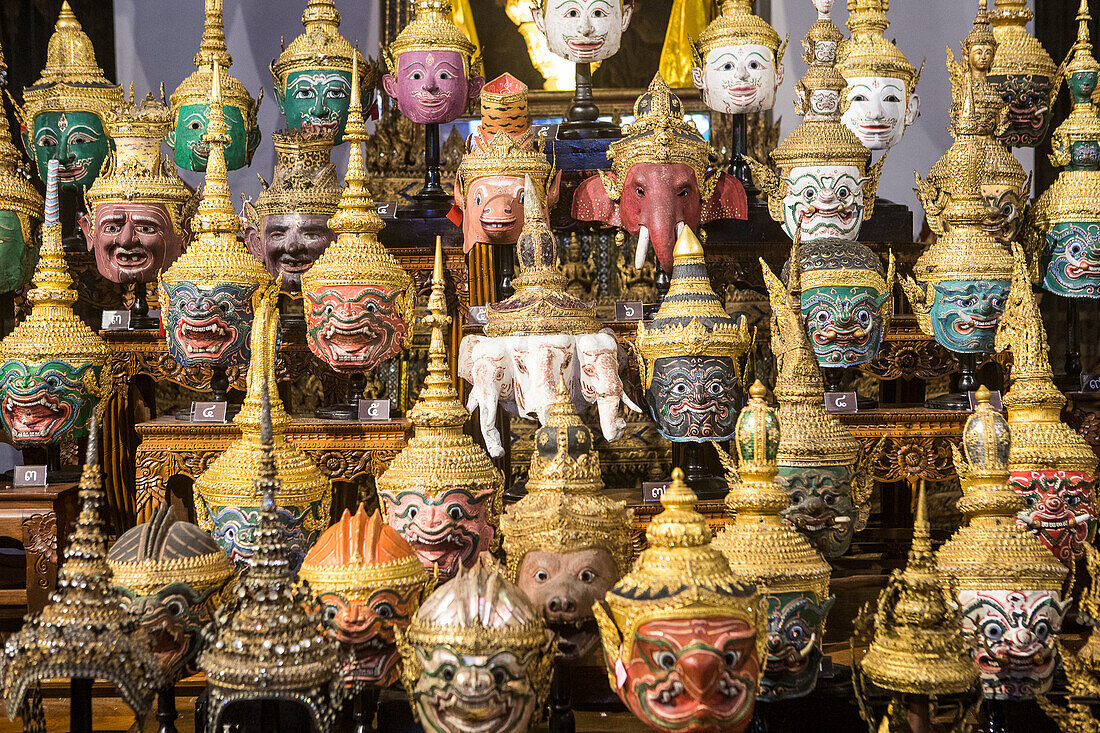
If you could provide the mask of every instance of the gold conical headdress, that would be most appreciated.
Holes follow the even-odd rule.
[[[246,218],[250,224],[260,228],[262,218],[270,214],[287,214],[291,213],[318,214],[331,218],[336,211],[343,191],[330,158],[335,133],[299,130],[272,133],[271,137],[276,153],[276,161],[271,183],[266,185],[253,203],[245,203]]]
[[[309,0],[300,18],[305,30],[288,45],[284,47],[279,57],[271,62],[270,69],[276,89],[285,98],[288,77],[293,72],[312,69],[323,69],[351,73],[354,60],[364,69],[368,68],[365,59],[339,32],[341,17],[333,0]],[[377,80],[368,80],[365,85],[372,86]]]
[[[1057,72],[1057,66],[1037,39],[1026,31],[1026,24],[1035,16],[1024,0],[996,0],[995,9],[989,15],[993,34],[997,42],[997,49],[989,75],[994,76],[1019,75],[1040,76],[1053,83]]]
[[[962,633],[960,613],[954,599],[939,576],[935,557],[932,552],[924,486],[922,482],[919,492],[912,545],[907,566],[901,571],[895,571],[879,596],[874,617],[875,634],[870,646],[860,665],[861,671],[879,687],[894,692],[921,695],[962,693],[973,687],[978,680],[978,672]]]
[[[93,415],[85,462],[79,488],[80,512],[65,552],[65,560],[58,570],[57,589],[48,605],[39,613],[28,616],[21,630],[8,640],[0,657],[0,685],[8,718],[12,720],[19,715],[30,687],[42,680],[61,678],[105,679],[115,685],[124,702],[133,709],[140,724],[152,705],[155,693],[164,683],[160,665],[153,651],[153,642],[136,618],[124,609],[120,592],[112,586],[112,574],[107,562],[107,540],[100,511],[105,499],[98,449],[97,419]]]
[[[390,73],[396,75],[401,54],[407,51],[454,51],[459,53],[464,61],[467,81],[481,74],[481,56],[474,45],[452,20],[451,0],[415,0],[414,5],[415,18],[405,26],[390,45],[382,50],[382,54]]]
[[[536,550],[562,554],[591,549],[605,549],[614,560],[620,575],[629,570],[632,552],[631,528],[634,513],[624,503],[604,496],[598,453],[590,430],[580,419],[563,380],[545,425],[537,430],[527,485],[528,493],[508,510],[501,520],[509,572],[512,579],[517,580],[521,564],[528,553]]]
[[[712,49],[740,45],[761,45],[771,49],[775,56],[775,65],[777,69],[781,63],[787,43],[787,38],[782,39],[772,26],[754,13],[755,0],[723,0],[720,4],[720,14],[691,43],[693,62],[698,67],[704,66],[708,54]]]
[[[920,73],[900,51],[894,43],[885,39],[884,34],[890,23],[886,16],[889,0],[847,0],[849,14],[847,24],[852,36],[841,43],[838,52],[837,68],[846,79],[857,77],[887,77],[904,81],[907,98],[914,93]]]

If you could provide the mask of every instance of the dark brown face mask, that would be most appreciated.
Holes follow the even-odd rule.
[[[297,213],[269,214],[263,217],[260,227],[248,226],[245,233],[248,248],[274,278],[282,275],[282,289],[286,292],[299,292],[301,288],[301,275],[309,269],[331,243],[337,238],[328,224],[329,218],[326,214]]]
[[[159,272],[170,266],[181,254],[185,245],[184,237],[176,231],[166,205],[159,203],[132,202],[128,203],[106,202],[94,206],[94,222],[90,213],[79,221],[90,251],[94,251],[97,268],[101,275],[115,283],[155,282]]]

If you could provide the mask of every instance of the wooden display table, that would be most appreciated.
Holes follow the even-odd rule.
[[[0,607],[25,607],[28,612],[39,611],[44,607],[56,585],[58,565],[79,511],[77,504],[78,482],[55,483],[44,487],[14,488],[6,482],[0,485],[0,536],[9,537],[20,541],[26,552],[26,585],[24,589],[0,589]]]

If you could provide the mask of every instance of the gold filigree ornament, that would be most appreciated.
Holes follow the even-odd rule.
[[[309,0],[300,20],[305,30],[288,45],[283,44],[281,53],[269,66],[276,89],[285,98],[287,81],[290,74],[299,71],[321,69],[351,73],[354,61],[358,62],[360,68],[367,69],[366,60],[358,50],[339,33],[341,17],[333,0]],[[364,79],[364,86],[372,87],[378,83],[376,78]]]
[[[42,220],[44,201],[40,193],[30,182],[31,171],[24,156],[12,142],[7,115],[4,103],[0,98],[0,210],[13,211],[17,216],[20,223],[24,243],[29,247],[37,247],[36,237],[38,225]],[[6,73],[6,63],[0,48],[0,73]]]
[[[23,107],[13,103],[17,117],[25,130],[33,129],[35,119],[44,112],[63,112],[84,111],[96,114],[102,121],[106,120],[109,112],[124,101],[124,93],[121,86],[109,82],[96,61],[94,47],[70,8],[68,0],[63,0],[55,29],[48,43],[46,64],[38,81],[23,90]]]
[[[886,15],[890,0],[847,0],[848,13],[847,25],[852,37],[841,42],[838,51],[838,60],[836,66],[845,79],[856,77],[886,77],[900,79],[905,85],[906,103],[915,90],[924,67],[923,59],[920,69],[915,68],[893,42],[885,39],[884,34],[889,25]]]
[[[660,499],[664,510],[654,517],[646,529],[647,548],[640,553],[631,571],[621,579],[593,609],[608,658],[628,659],[632,656],[636,632],[641,625],[649,621],[674,619],[739,618],[756,630],[756,651],[758,659],[765,660],[766,618],[755,586],[744,582],[741,576],[731,568],[726,558],[712,543],[712,534],[706,520],[696,509],[697,498],[684,481],[683,470],[674,468],[671,482]],[[614,668],[608,668],[608,678],[612,689],[619,689]],[[761,662],[760,676],[765,669]]]
[[[84,195],[90,218],[96,220],[96,208],[100,203],[137,201],[165,204],[175,232],[183,233],[185,223],[190,219],[197,205],[197,193],[179,177],[175,164],[162,155],[160,144],[172,125],[171,113],[163,100],[158,101],[150,92],[139,105],[134,106],[132,91],[129,100],[110,110],[105,121],[105,130],[114,143],[114,149],[108,156],[98,176]]]
[[[528,493],[508,509],[501,521],[510,579],[517,582],[520,566],[529,552],[540,551],[562,554],[591,549],[605,549],[614,560],[619,576],[629,571],[632,554],[632,533],[633,511],[622,502],[603,495],[604,484],[600,472],[599,455],[588,427],[583,425],[563,380],[545,423],[536,433],[527,486]]]
[[[693,62],[696,67],[703,67],[707,56],[713,49],[741,45],[760,45],[769,48],[775,56],[775,68],[779,69],[790,36],[786,36],[781,40],[779,35],[771,25],[754,13],[755,0],[723,0],[720,4],[720,14],[690,43]]]
[[[255,406],[259,419],[258,434],[254,436],[258,454],[255,465],[240,468],[254,478],[252,493],[259,496],[259,522],[255,532],[255,550],[243,575],[216,614],[197,664],[206,677],[210,697],[206,724],[207,730],[219,730],[222,717],[229,706],[240,701],[270,700],[294,702],[308,709],[316,733],[330,732],[345,695],[344,681],[338,670],[343,661],[336,642],[321,631],[321,612],[308,583],[299,582],[291,563],[275,497],[285,494],[279,475],[279,419],[285,417],[276,395],[272,372],[250,374],[260,396]]]
[[[676,356],[698,356],[727,357],[732,359],[735,369],[739,368],[739,361],[749,349],[751,338],[744,315],[737,321],[727,314],[711,285],[707,272],[702,245],[691,228],[685,226],[677,238],[673,253],[673,269],[669,289],[654,319],[650,322],[639,321],[634,345],[643,389],[650,389],[657,359]]]
[[[396,75],[401,54],[407,51],[455,51],[462,56],[465,65],[464,69],[467,81],[482,74],[481,54],[476,47],[458,27],[452,19],[452,9],[450,0],[414,0],[414,19],[405,26],[390,45],[382,49],[382,55],[390,74]]]
[[[337,210],[343,190],[330,156],[335,136],[334,132],[317,132],[301,129],[271,133],[271,137],[276,153],[276,160],[271,183],[261,180],[264,189],[257,195],[255,202],[245,202],[245,214],[248,224],[260,228],[263,217],[272,214],[316,214],[332,217]]]
[[[28,725],[34,712],[25,704],[42,680],[62,678],[107,680],[115,685],[124,703],[132,709],[140,725],[153,703],[155,693],[164,683],[161,666],[153,652],[153,640],[122,604],[121,591],[112,586],[112,574],[107,562],[107,539],[101,514],[105,498],[98,448],[98,409],[91,421],[87,452],[79,487],[80,510],[58,574],[57,585],[50,602],[40,613],[28,615],[21,630],[7,639],[0,660],[0,681],[6,713],[11,721],[19,714]]]

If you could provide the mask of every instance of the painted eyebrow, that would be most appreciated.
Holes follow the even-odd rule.
[[[131,216],[135,224],[149,224],[162,225],[166,223],[160,216],[151,214],[142,214],[138,213]]]

